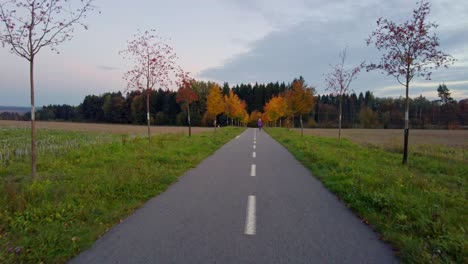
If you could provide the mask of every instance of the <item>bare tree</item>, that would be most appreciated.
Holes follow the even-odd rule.
[[[36,144],[35,140],[36,134],[35,120],[34,67],[35,57],[43,47],[49,46],[52,51],[59,53],[56,47],[61,43],[72,39],[74,31],[74,26],[79,25],[86,29],[87,27],[82,21],[88,12],[95,10],[93,4],[94,0],[69,1],[65,0],[8,0],[0,3],[0,41],[3,47],[8,46],[11,52],[29,61],[30,67],[30,88],[31,110],[31,172],[33,179],[36,174]]]
[[[379,70],[395,77],[399,83],[406,87],[406,100],[404,142],[403,164],[407,164],[409,129],[409,84],[412,79],[419,76],[429,80],[433,70],[442,66],[447,67],[455,61],[453,57],[438,50],[439,45],[439,39],[436,34],[430,35],[431,29],[438,28],[436,24],[426,21],[430,11],[430,4],[425,0],[421,0],[418,4],[418,8],[413,11],[413,19],[400,24],[381,18],[378,19],[377,24],[378,28],[373,32],[367,41],[367,45],[374,43],[377,49],[384,53],[379,64],[371,64],[366,68],[369,70]]]
[[[333,71],[327,74],[325,80],[327,88],[326,89],[330,91],[339,97],[339,140],[341,140],[341,134],[342,112],[342,105],[343,95],[347,94],[350,90],[349,88],[351,83],[357,76],[360,71],[364,66],[364,61],[359,66],[348,69],[345,68],[345,64],[347,55],[347,49],[345,48],[339,55],[341,61],[340,64],[334,65],[335,66],[330,65]]]
[[[140,90],[146,94],[147,117],[148,135],[149,142],[151,142],[149,97],[151,92],[155,89],[156,86],[167,88],[172,84],[171,75],[176,69],[175,61],[177,57],[172,48],[159,37],[155,34],[156,30],[148,30],[142,33],[139,32],[135,35],[133,40],[128,41],[126,49],[119,53],[133,63],[133,68],[124,74],[124,78],[128,83],[127,89],[132,90]]]

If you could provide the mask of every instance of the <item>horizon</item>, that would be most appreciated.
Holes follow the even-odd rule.
[[[129,92],[117,91],[113,91],[111,92],[106,92],[99,94],[89,94],[84,96],[81,101],[77,104],[55,103],[50,104],[38,105],[35,106],[36,110],[37,110],[45,106],[54,105],[68,105],[74,107],[78,107],[83,101],[86,96],[101,96],[107,93],[121,93],[123,97],[126,97]],[[377,98],[384,99],[382,98],[400,99],[404,99],[404,98],[403,94],[397,97],[387,96],[385,97],[377,96],[370,90],[366,90],[368,91],[352,92],[348,93],[345,95],[350,95],[354,94],[358,96],[361,92],[364,96],[366,92],[371,92],[374,97]],[[0,103],[0,107],[4,108],[11,107],[26,108],[30,109],[32,107],[29,105],[1,105]],[[439,97],[433,98],[426,97],[421,95],[412,96],[408,97],[412,100],[421,96],[429,101],[434,102],[432,101],[437,101]],[[327,95],[328,96],[333,94],[331,93],[326,93],[320,94],[316,93],[318,94],[314,94],[314,97]],[[453,98],[455,101],[459,102],[463,100],[468,100],[468,96],[467,98],[463,98],[459,99]],[[268,84],[266,83],[258,83],[259,85],[262,84]],[[230,85],[230,90],[234,87]]]

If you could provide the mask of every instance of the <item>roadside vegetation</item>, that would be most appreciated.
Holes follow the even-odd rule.
[[[28,150],[29,144],[29,129],[9,128],[0,128],[0,153],[9,153],[0,164],[0,263],[63,263],[81,251],[91,246],[93,242],[115,224],[129,215],[147,200],[164,191],[186,171],[196,165],[242,131],[242,128],[223,128],[215,134],[208,132],[194,135],[190,138],[183,134],[168,134],[153,136],[149,146],[147,139],[135,137],[46,130],[38,130],[38,163],[37,178],[31,179]]]
[[[461,148],[437,147],[432,146],[410,149],[410,158],[406,167],[401,164],[402,149],[362,146],[345,139],[340,142],[336,139],[306,135],[302,138],[299,133],[278,128],[271,128],[266,131],[282,144],[299,160],[332,192],[336,194],[343,202],[382,235],[382,239],[392,244],[403,262],[410,263],[466,263],[468,259],[468,248],[466,228],[468,224],[467,197],[468,197],[467,180],[468,163]],[[441,150],[445,155],[439,155]]]

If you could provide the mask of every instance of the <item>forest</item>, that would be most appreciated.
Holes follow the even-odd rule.
[[[46,121],[52,120],[61,121],[132,124],[146,124],[146,111],[145,96],[142,91],[132,91],[125,94],[121,92],[111,92],[98,95],[87,95],[78,106],[64,105],[51,105],[43,106],[36,114],[36,119]],[[342,123],[342,128],[404,128],[404,121],[405,101],[403,97],[397,98],[381,98],[374,96],[372,92],[368,91],[360,94],[352,93],[344,95],[342,101],[343,112]],[[422,96],[410,99],[410,123],[412,128],[425,129],[453,129],[466,128],[468,120],[468,99],[457,101],[451,98],[449,90],[446,85],[442,84],[437,88],[439,100],[429,100]],[[231,86],[226,82],[221,88],[223,97],[228,96],[231,90],[245,105],[245,109],[249,116],[249,125],[253,126],[260,113],[266,112],[264,107],[272,98],[286,93],[290,91],[295,80],[300,80],[307,86],[301,76],[290,83],[242,84]],[[159,89],[150,91],[150,119],[152,125],[159,125],[182,126],[187,125],[187,112],[183,111],[177,100],[177,91]],[[333,128],[338,126],[339,106],[339,96],[332,94],[318,95],[313,87],[308,87],[314,95],[310,110],[303,115],[304,127],[315,128]],[[191,125],[196,126],[213,126],[213,118],[207,114],[207,97],[210,89],[217,84],[213,82],[198,81],[192,80],[190,85],[199,99],[191,104]],[[21,114],[4,112],[0,114],[0,119],[17,120],[29,120],[31,113]],[[224,113],[217,117],[218,124],[222,126],[227,124],[228,115]],[[294,117],[294,126],[299,126],[299,119]]]

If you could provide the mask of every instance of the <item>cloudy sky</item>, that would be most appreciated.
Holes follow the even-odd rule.
[[[125,48],[126,41],[139,29],[154,29],[173,46],[179,57],[179,64],[198,79],[231,83],[288,82],[302,74],[310,85],[315,86],[319,93],[324,93],[324,74],[331,70],[329,65],[338,63],[338,53],[348,46],[348,63],[353,66],[363,60],[370,62],[379,60],[379,54],[374,47],[366,47],[365,40],[376,26],[375,21],[382,16],[398,22],[409,19],[416,0],[242,0],[174,0],[170,1],[140,0],[129,1],[99,0],[95,2],[103,13],[90,15],[86,21],[90,30],[76,30],[74,40],[61,45],[59,56],[45,49],[36,58],[36,105],[55,104],[79,104],[87,94],[99,94],[110,91],[124,91],[126,86],[122,76],[128,66],[117,52]],[[468,1],[454,0],[431,0],[432,10],[429,20],[440,24],[436,31],[441,41],[441,49],[458,59],[452,68],[440,70],[434,73],[431,81],[417,79],[412,82],[410,93],[413,97],[422,95],[432,99],[438,96],[436,90],[439,83],[445,83],[451,91],[454,98],[459,100],[468,97],[468,15]],[[10,105],[29,106],[28,62],[0,47],[0,105]],[[380,97],[397,97],[404,94],[404,88],[393,79],[377,72],[362,72],[351,88],[357,92],[370,90]]]

